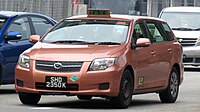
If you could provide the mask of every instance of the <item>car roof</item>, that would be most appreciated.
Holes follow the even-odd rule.
[[[156,20],[165,22],[165,20],[158,18],[152,17],[142,16],[128,15],[115,14],[111,14],[110,17],[111,18],[104,18],[100,17],[98,18],[106,20],[113,19],[117,19],[121,20],[119,19],[124,20],[132,20],[145,19]],[[66,19],[79,19],[86,18],[84,19],[89,18],[92,18],[87,16],[87,15],[79,15],[77,16],[73,16]],[[93,17],[94,19],[99,17]]]
[[[200,12],[200,7],[168,7],[164,9],[163,12]]]
[[[43,16],[49,18],[51,18],[47,16],[42,14],[29,12],[22,12],[8,11],[0,11],[0,16],[2,17],[9,18],[15,16],[29,15],[34,15]]]

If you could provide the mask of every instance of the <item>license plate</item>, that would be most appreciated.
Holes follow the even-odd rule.
[[[46,79],[46,87],[49,88],[66,88],[67,84],[67,77],[52,76],[47,76]]]

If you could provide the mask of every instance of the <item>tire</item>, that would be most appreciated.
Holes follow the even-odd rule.
[[[28,93],[24,93],[20,92],[21,93],[17,93],[19,94],[19,98],[22,103],[28,105],[36,105],[39,101],[41,97],[41,95],[39,94]]]
[[[92,98],[92,96],[80,95],[76,96],[79,98],[77,99],[84,100],[91,100]]]
[[[179,88],[179,78],[178,73],[176,69],[177,68],[173,68],[170,75],[168,86],[169,87],[165,88],[167,89],[159,93],[159,96],[162,103],[174,103],[176,100],[178,96]]]
[[[2,82],[2,67],[0,63],[0,86]]]
[[[129,70],[125,70],[123,74],[122,75],[121,81],[120,84],[120,88],[119,95],[116,97],[112,97],[110,98],[110,102],[112,106],[112,107],[117,108],[128,108],[128,107],[130,104],[132,99],[133,87],[133,79],[130,71]]]

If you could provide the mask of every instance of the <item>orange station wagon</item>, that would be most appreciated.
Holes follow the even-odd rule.
[[[98,10],[92,9],[88,11],[88,15],[75,16],[64,19],[56,25],[40,39],[39,35],[33,35],[30,37],[30,41],[36,44],[31,48],[22,53],[16,66],[15,83],[16,90],[19,95],[20,101],[24,104],[36,104],[40,101],[41,95],[61,95],[76,96],[82,100],[89,100],[93,97],[101,97],[109,99],[113,108],[126,108],[129,106],[132,99],[132,95],[136,94],[151,93],[158,93],[162,103],[174,103],[178,97],[179,87],[183,80],[182,46],[177,41],[171,29],[165,21],[157,18],[136,16],[110,14],[108,10]]]

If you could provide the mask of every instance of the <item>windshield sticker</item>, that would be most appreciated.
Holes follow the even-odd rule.
[[[115,24],[120,25],[126,25],[126,22],[119,21]]]

